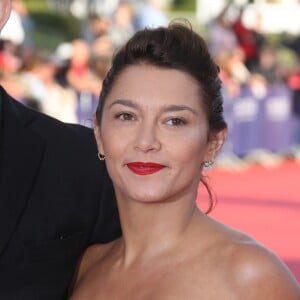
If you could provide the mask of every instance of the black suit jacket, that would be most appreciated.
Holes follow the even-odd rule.
[[[40,299],[62,299],[66,298],[66,292],[79,256],[88,245],[95,242],[107,242],[119,236],[120,232],[119,220],[112,186],[107,174],[104,163],[97,160],[97,150],[91,130],[82,126],[66,124],[25,107],[7,95],[0,86],[0,95],[2,102],[4,114],[2,136],[2,151],[0,177],[0,299],[10,300],[19,299],[31,300]]]

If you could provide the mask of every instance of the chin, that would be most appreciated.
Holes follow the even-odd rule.
[[[136,196],[132,198],[135,202],[144,203],[155,203],[162,202],[162,201],[161,197],[157,197],[149,195],[143,195],[141,196]]]
[[[146,194],[144,190],[143,192],[139,193],[135,193],[129,197],[135,201],[135,202],[144,203],[157,203],[162,202],[162,199],[161,194],[158,194],[157,191],[154,195],[153,192],[154,191],[147,193]]]

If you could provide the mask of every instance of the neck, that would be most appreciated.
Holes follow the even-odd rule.
[[[122,259],[125,264],[130,264],[140,259],[145,260],[153,258],[172,250],[176,248],[180,243],[184,243],[185,239],[194,228],[195,221],[199,220],[199,216],[203,218],[204,214],[200,213],[195,203],[196,195],[190,195],[189,199],[180,199],[176,201],[170,202],[146,203],[136,202],[132,200],[118,199],[123,236],[120,244]]]

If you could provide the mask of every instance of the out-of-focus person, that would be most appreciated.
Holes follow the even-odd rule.
[[[113,15],[112,20],[111,27],[109,33],[111,37],[114,47],[114,48],[118,48],[122,46],[134,33],[135,32],[134,23],[134,8],[131,3],[130,1],[122,0],[117,7]]]

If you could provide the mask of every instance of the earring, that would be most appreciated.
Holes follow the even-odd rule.
[[[211,161],[207,161],[203,163],[203,166],[206,168],[208,168],[212,166],[214,162],[210,160]]]
[[[100,161],[104,161],[105,159],[105,155],[102,155],[99,151],[98,153],[98,157]]]

